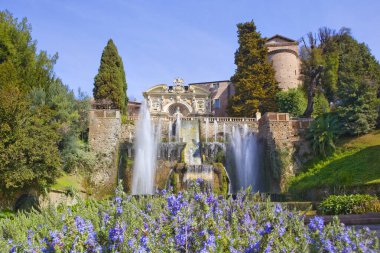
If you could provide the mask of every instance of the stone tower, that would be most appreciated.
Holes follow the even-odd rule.
[[[290,88],[297,88],[301,84],[300,77],[300,62],[298,50],[298,42],[280,35],[276,35],[266,40],[266,45],[268,48],[268,59],[272,64],[275,71],[275,77],[279,84],[279,87],[283,90],[287,90]]]

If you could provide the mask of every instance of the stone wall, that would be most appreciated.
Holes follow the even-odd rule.
[[[117,182],[116,176],[117,178],[117,154],[121,132],[121,118],[120,111],[116,110],[91,110],[89,114],[89,143],[90,149],[97,155],[97,162],[92,175],[91,180],[95,186],[95,190],[104,190],[111,189]],[[100,189],[96,186],[102,186],[102,189]]]
[[[264,148],[264,157],[266,185],[269,185],[267,191],[276,193],[285,191],[287,183],[292,176],[301,168],[303,162],[308,158],[310,151],[307,143],[304,138],[305,129],[310,125],[311,119],[291,119],[287,113],[267,113],[258,121],[255,119],[249,118],[208,117],[208,130],[206,131],[207,121],[205,117],[188,117],[182,118],[183,121],[190,120],[199,120],[200,124],[201,139],[205,141],[207,132],[208,142],[214,141],[214,133],[216,132],[218,141],[223,141],[224,137],[223,134],[225,130],[227,136],[231,134],[232,128],[246,125],[253,132],[257,132],[259,137],[260,142]],[[127,157],[130,157],[133,152],[133,144],[137,118],[130,117],[126,124],[121,124],[120,115],[119,111],[101,110],[94,110],[90,112],[90,126],[89,141],[91,149],[97,153],[100,160],[92,179],[99,184],[103,182],[116,182],[117,171],[116,158],[118,147],[124,147],[122,152],[127,152]],[[170,122],[174,122],[173,118],[167,117],[165,118],[153,118],[153,123],[161,125],[161,139],[167,142]],[[216,131],[214,129],[214,122],[216,122]]]
[[[309,126],[312,120],[313,119],[291,119],[288,113],[266,113],[259,121],[259,136],[260,142],[264,145],[265,153],[264,165],[265,167],[267,183],[270,186],[268,191],[276,193],[277,192],[283,192],[286,190],[286,186],[289,180],[300,168],[305,159],[307,159],[310,152],[308,144],[305,140],[305,131]]]

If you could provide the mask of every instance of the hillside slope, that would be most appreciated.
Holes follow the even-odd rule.
[[[305,172],[298,175],[289,183],[289,192],[299,192],[313,188],[327,186],[349,186],[371,184],[380,183],[380,129],[373,132],[359,137],[341,140],[338,146],[336,153],[331,157],[313,164]]]

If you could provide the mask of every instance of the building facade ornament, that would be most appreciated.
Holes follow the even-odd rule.
[[[148,102],[151,115],[158,116],[175,116],[178,112],[183,116],[211,116],[211,109],[208,104],[209,104],[211,93],[209,90],[199,86],[193,86],[184,85],[184,82],[182,78],[176,78],[173,82],[174,86],[169,86],[165,84],[156,85],[143,93],[144,97]]]

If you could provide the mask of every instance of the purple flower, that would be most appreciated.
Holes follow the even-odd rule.
[[[173,195],[168,196],[167,199],[167,206],[172,216],[175,216],[179,210],[180,210],[183,205],[182,195],[180,194],[179,194],[176,196],[172,194]]]
[[[315,216],[314,218],[310,219],[309,226],[308,224],[309,229],[313,232],[319,231],[323,231],[324,225],[324,221],[322,217]]]
[[[114,200],[115,200],[116,204],[121,205],[122,201],[122,198],[120,196],[116,196]]]
[[[198,201],[202,199],[202,196],[200,194],[196,193],[194,194],[194,198],[197,202]]]
[[[127,240],[129,241],[127,242],[129,247],[133,248],[134,246],[134,240],[133,239],[129,239],[131,240]]]
[[[103,221],[104,225],[107,225],[110,219],[110,218],[109,214],[104,212],[103,215]]]
[[[283,211],[282,208],[282,206],[281,205],[277,203],[275,206],[275,214],[277,215]]]
[[[76,226],[79,232],[82,234],[86,231],[86,223],[84,219],[79,216],[76,216],[74,219]]]
[[[264,227],[264,233],[265,233],[269,234],[272,230],[272,227],[270,222],[266,222],[265,226]]]
[[[32,244],[32,240],[33,234],[34,234],[32,230],[28,230],[27,237],[27,242],[30,247]]]
[[[335,249],[331,241],[327,239],[327,240],[324,241],[323,246],[324,250],[325,250],[330,253],[334,253],[335,251]]]
[[[148,241],[148,237],[146,236],[142,236],[140,239],[140,246],[145,250],[149,252],[149,249],[147,245]]]

